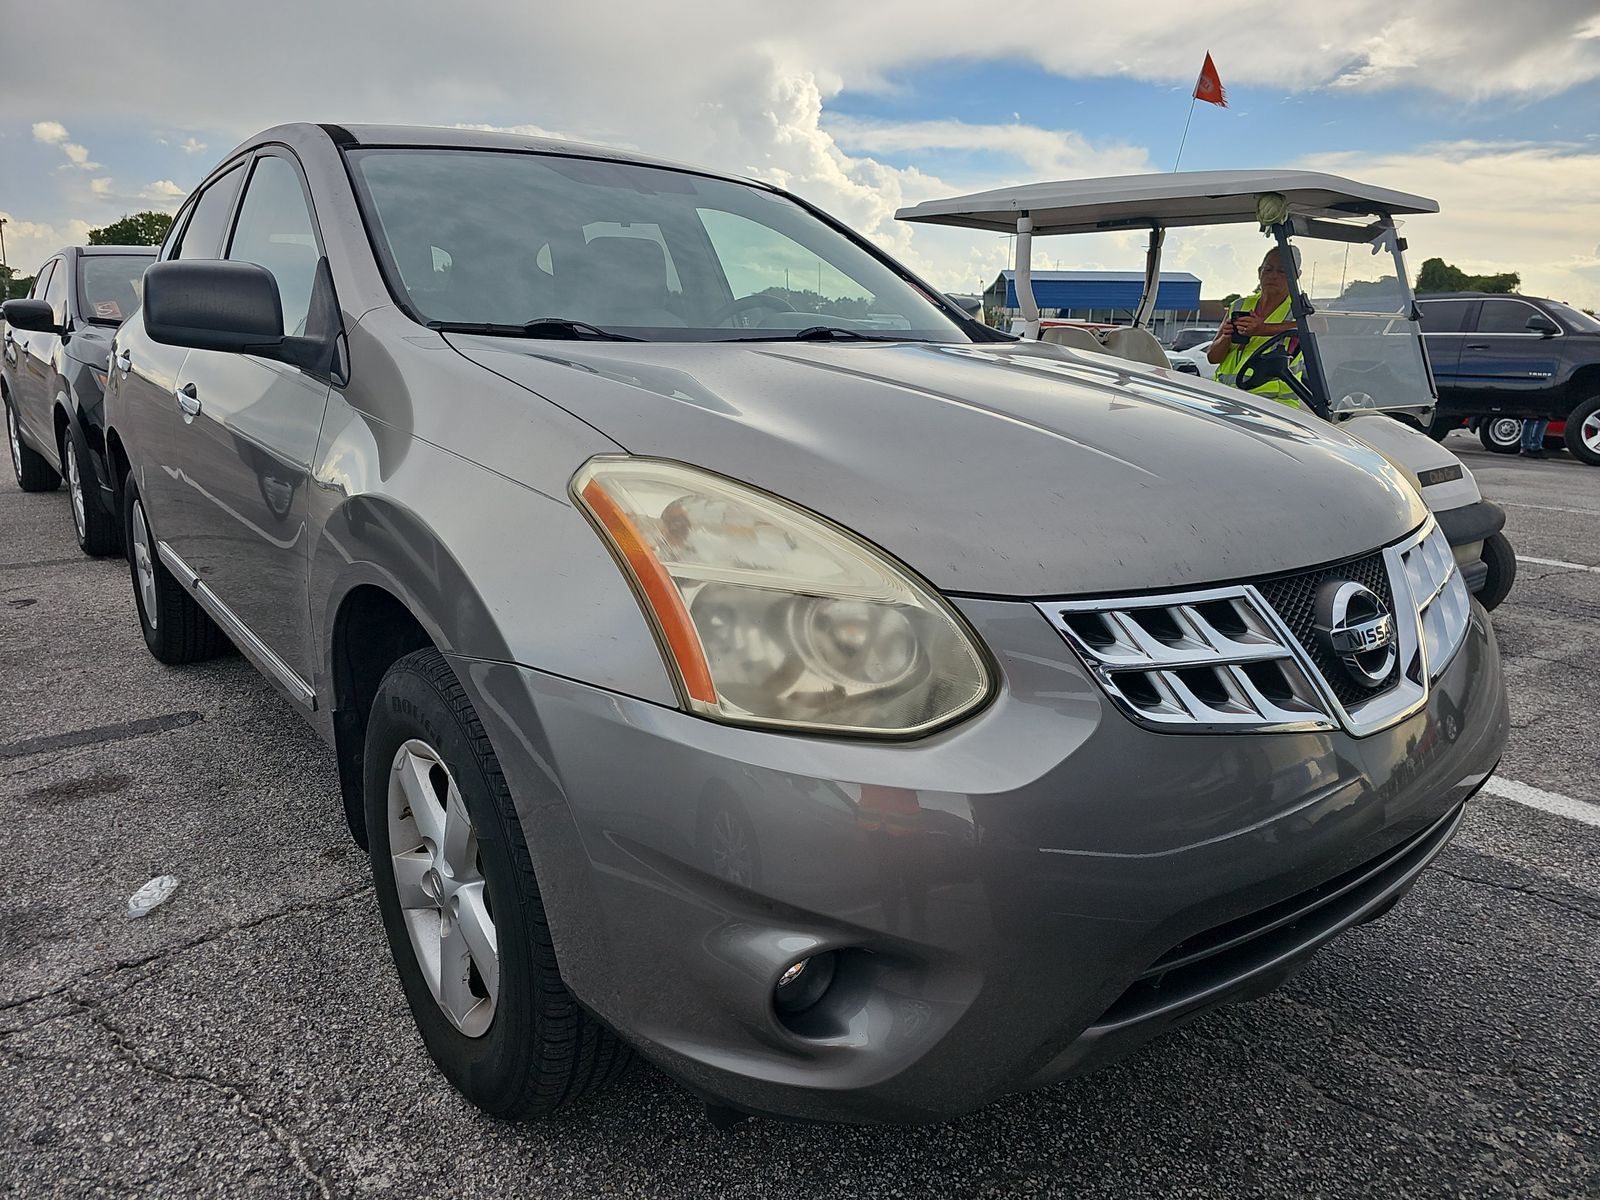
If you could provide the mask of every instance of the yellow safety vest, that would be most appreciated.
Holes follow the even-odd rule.
[[[1215,378],[1217,382],[1230,386],[1237,386],[1237,378],[1241,368],[1250,355],[1269,340],[1268,336],[1251,337],[1246,344],[1231,344],[1227,353],[1218,366]],[[1288,384],[1280,380],[1271,380],[1251,389],[1253,394],[1272,399],[1289,407],[1301,408],[1300,402]],[[1267,323],[1278,324],[1290,320],[1292,301],[1288,297],[1266,318]],[[1247,315],[1253,312],[1261,297],[1256,293],[1240,301],[1230,316]],[[1298,367],[1300,361],[1297,355],[1295,362]]]

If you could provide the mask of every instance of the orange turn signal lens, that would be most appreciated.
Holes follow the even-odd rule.
[[[582,489],[582,499],[607,532],[650,610],[690,698],[708,704],[717,703],[717,694],[700,640],[677,588],[630,517],[616,503],[597,480],[591,479]]]

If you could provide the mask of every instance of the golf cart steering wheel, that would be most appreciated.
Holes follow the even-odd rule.
[[[1236,379],[1236,386],[1249,392],[1268,382],[1284,382],[1305,407],[1320,413],[1311,390],[1292,368],[1292,362],[1297,353],[1289,350],[1290,341],[1298,336],[1298,330],[1288,329],[1272,335],[1248,357],[1241,366]]]
[[[720,325],[737,315],[752,309],[762,308],[792,312],[796,311],[792,304],[780,297],[765,293],[756,293],[737,298],[722,306],[711,315],[712,325]]]

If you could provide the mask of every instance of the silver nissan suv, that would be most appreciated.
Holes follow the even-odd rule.
[[[134,610],[154,656],[183,664],[235,644],[332,749],[352,835],[367,850],[399,982],[436,1064],[475,1104],[501,1117],[537,1117],[613,1077],[637,1051],[705,1099],[716,1111],[850,1121],[933,1121],[1102,1063],[1210,1007],[1270,990],[1337,934],[1388,909],[1442,849],[1502,752],[1508,718],[1495,637],[1416,492],[1382,457],[1315,418],[1168,371],[995,334],[830,217],[775,187],[587,146],[469,131],[297,124],[265,131],[227,156],[185,204],[113,349],[106,441],[129,549]]]

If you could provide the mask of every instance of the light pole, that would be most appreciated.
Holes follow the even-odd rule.
[[[1,299],[9,299],[10,273],[5,254],[3,229],[7,219],[0,216],[0,268],[4,274],[4,281],[3,285],[4,295]]]

